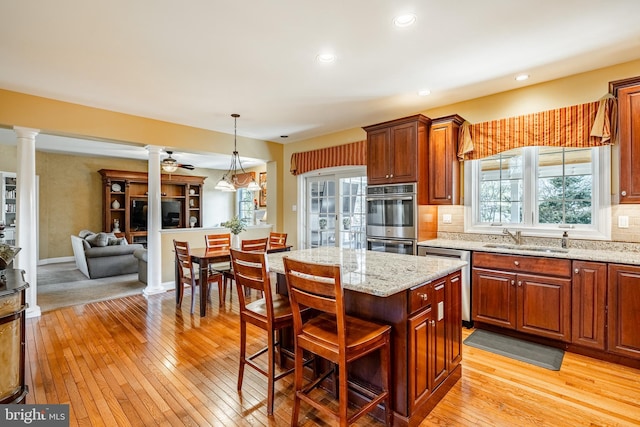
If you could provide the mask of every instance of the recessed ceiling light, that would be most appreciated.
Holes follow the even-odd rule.
[[[329,63],[334,62],[336,58],[334,54],[328,53],[322,53],[324,54],[319,54],[316,58],[318,62],[325,63]]]
[[[418,91],[418,96],[427,96],[431,94],[430,90],[426,89],[423,89]]]
[[[521,75],[517,75],[515,78],[516,81],[524,81],[530,78],[528,74],[519,74]]]
[[[400,15],[395,17],[393,20],[394,25],[401,28],[409,26],[415,23],[417,18],[416,15],[412,14],[403,14],[405,15]]]

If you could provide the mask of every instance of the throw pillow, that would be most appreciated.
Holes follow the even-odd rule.
[[[105,233],[101,232],[87,237],[84,239],[93,247],[104,247],[108,245],[108,235]]]
[[[96,234],[92,231],[84,229],[79,232],[78,236],[83,239],[91,235]]]
[[[108,246],[119,245],[125,245],[126,243],[126,242],[125,238],[121,238],[109,237],[108,240]]]

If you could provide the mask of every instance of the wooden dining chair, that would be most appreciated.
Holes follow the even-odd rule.
[[[191,260],[189,242],[177,241],[174,238],[173,242],[178,270],[178,295],[176,301],[177,308],[180,308],[182,302],[185,284],[190,286],[192,295],[191,302],[191,313],[193,314],[195,309],[196,295],[196,288],[200,285],[200,292],[207,292],[207,298],[210,298],[209,288],[211,283],[217,283],[219,291],[220,298],[222,298],[222,273],[216,272],[213,274],[209,273],[207,282],[205,286],[201,286],[199,275],[199,269],[195,269]]]
[[[292,326],[292,314],[288,298],[279,294],[273,294],[269,274],[266,267],[265,252],[250,252],[231,249],[231,256],[239,302],[240,326],[240,358],[237,387],[238,391],[242,389],[244,370],[246,364],[267,377],[268,386],[267,397],[267,412],[270,416],[273,412],[275,390],[274,392],[274,382],[293,372],[294,367],[276,375],[276,349],[278,348],[281,355],[287,355],[293,359],[292,353],[280,347],[278,331],[283,328]],[[249,356],[246,355],[247,333],[247,324],[252,324],[267,332],[267,346]],[[263,297],[249,303],[245,296],[247,290],[256,289],[263,293]],[[258,364],[255,359],[267,351],[268,359],[266,369],[263,364]]]
[[[262,252],[266,252],[268,246],[269,238],[247,239],[243,239],[241,242],[241,248],[243,251]]]
[[[269,239],[269,247],[282,247],[286,246],[287,234],[287,233],[270,232]]]
[[[223,277],[222,278],[223,285],[221,290],[219,292],[220,296],[220,306],[222,306],[226,300],[227,290],[227,286],[231,287],[231,281],[233,274],[231,267],[231,262],[222,262],[224,263],[209,264],[209,274],[221,273]],[[207,234],[204,236],[205,240],[206,248],[212,250],[229,250],[231,246],[231,233],[222,233],[220,234]],[[230,300],[232,300],[232,292],[230,292]]]
[[[297,426],[301,400],[339,421],[339,426],[346,426],[352,423],[384,402],[386,426],[390,426],[392,419],[390,388],[390,337],[391,327],[358,318],[345,313],[344,292],[342,287],[340,266],[302,262],[284,256],[283,260],[293,318],[295,365],[294,388],[294,404],[292,412],[292,426]],[[381,391],[377,392],[353,383],[348,378],[348,364],[374,351],[380,351]],[[337,364],[339,410],[335,411],[326,405],[324,401],[314,399],[308,393],[320,384],[322,380],[334,372]],[[333,363],[332,367],[318,378],[303,386],[303,351],[311,352]],[[370,400],[349,417],[348,413],[348,391],[350,387]],[[315,316],[301,316],[302,309],[310,309],[319,314]]]

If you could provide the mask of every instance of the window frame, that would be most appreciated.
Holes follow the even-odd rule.
[[[610,240],[611,236],[611,147],[607,145],[592,148],[592,164],[593,194],[592,201],[594,205],[592,225],[554,225],[538,223],[537,195],[537,180],[538,176],[537,155],[537,147],[524,147],[523,152],[523,223],[519,224],[507,223],[497,224],[477,223],[480,177],[480,160],[465,161],[464,188],[465,222],[464,233],[501,234],[503,229],[518,230],[530,236],[559,238],[565,230],[571,238],[598,240]]]

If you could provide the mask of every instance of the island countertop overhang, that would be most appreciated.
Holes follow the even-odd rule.
[[[362,249],[348,249],[333,247],[319,247],[321,248],[304,249],[287,252],[268,254],[268,264],[270,272],[284,274],[284,268],[282,258],[286,256],[300,261],[340,265],[342,270],[342,284],[345,289],[382,297],[386,297],[445,276],[460,269],[468,263],[454,259],[447,259],[379,252]]]

